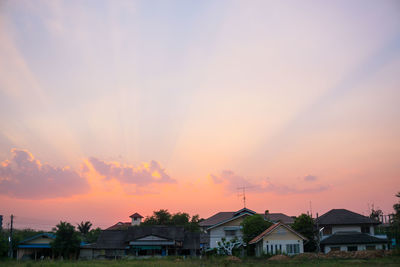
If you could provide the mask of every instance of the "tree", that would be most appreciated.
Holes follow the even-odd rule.
[[[86,236],[86,240],[85,241],[89,243],[95,243],[97,240],[102,230],[98,227],[98,228],[90,230]]]
[[[152,216],[151,217],[147,217],[144,221],[143,224],[148,225],[167,225],[171,224],[171,219],[172,215],[169,213],[167,209],[161,209],[158,211],[154,211]]]
[[[64,257],[65,258],[69,258],[73,254],[78,253],[81,240],[80,242],[79,234],[75,231],[75,227],[69,223],[60,221],[60,222],[56,227],[56,236],[55,240],[51,244],[51,245],[55,253]]]
[[[189,224],[190,215],[186,213],[183,213],[179,212],[172,215],[170,224],[171,223],[173,225],[180,225],[184,226]]]
[[[6,232],[2,230],[0,230],[0,259],[3,258],[7,257],[8,249],[9,249],[9,245]]]
[[[383,215],[383,211],[380,209],[374,210],[376,209],[372,208],[371,213],[369,217],[374,220],[379,221],[379,218]]]
[[[188,213],[182,212],[178,212],[174,214],[170,214],[167,209],[162,209],[158,211],[154,211],[152,216],[146,218],[142,224],[145,225],[165,225],[184,226],[186,230],[194,232],[201,230],[198,223],[204,219],[199,219],[199,215],[195,215],[191,217]]]
[[[317,249],[317,244],[315,238],[316,230],[315,232],[314,222],[313,218],[306,214],[301,214],[300,216],[296,217],[292,226],[293,229],[308,239],[308,240],[304,245],[304,251],[307,252],[313,252]]]
[[[242,228],[243,236],[243,241],[247,244],[254,238],[260,234],[265,230],[271,226],[272,224],[271,222],[264,220],[263,216],[262,216],[258,214],[254,214],[256,215],[249,216],[245,218],[241,224]]]
[[[399,200],[397,204],[396,202],[393,206],[394,211],[393,216],[391,222],[390,229],[388,233],[388,237],[396,239],[396,243],[398,247],[399,246],[400,240],[400,199]],[[396,197],[400,198],[400,194],[400,192],[399,191],[396,195]]]
[[[243,241],[238,239],[236,236],[235,238],[228,240],[225,239],[227,238],[222,238],[220,239],[222,240],[217,243],[218,247],[217,246],[218,252],[219,254],[226,255],[230,255],[231,257],[234,248],[237,248],[243,245]]]
[[[78,225],[78,229],[81,234],[85,237],[89,232],[92,225],[93,224],[89,221],[83,222],[83,221],[79,224]]]

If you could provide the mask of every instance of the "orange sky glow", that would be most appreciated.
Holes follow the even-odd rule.
[[[398,1],[334,1],[330,3],[315,1],[197,1],[161,1],[151,5],[148,1],[3,1],[0,5],[0,207],[6,228],[10,214],[15,214],[15,226],[49,230],[62,219],[74,223],[89,220],[96,226],[105,228],[119,221],[128,221],[134,211],[149,217],[154,210],[167,209],[172,213],[184,212],[206,218],[217,212],[238,210],[244,206],[238,188],[246,186],[246,207],[258,212],[280,212],[293,216],[312,211],[321,214],[333,208],[344,208],[367,215],[372,206],[382,209],[385,214],[391,213],[400,182],[400,6]]]

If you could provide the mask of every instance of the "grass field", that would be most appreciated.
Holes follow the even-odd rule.
[[[297,260],[275,261],[270,261],[258,259],[250,259],[239,262],[235,262],[229,261],[223,258],[199,259],[191,259],[169,258],[169,259],[121,260],[69,261],[30,261],[26,262],[10,261],[0,261],[0,266],[9,267],[7,266],[33,267],[37,266],[46,267],[60,266],[69,267],[87,267],[91,266],[98,267],[120,267],[124,266],[133,267],[140,267],[138,266],[149,267],[163,266],[167,267],[171,266],[184,267],[217,266],[283,266],[294,266],[298,267],[307,266],[328,266],[326,267],[341,266],[400,266],[400,257],[387,257],[383,258],[365,260],[357,259],[329,259],[309,260],[295,261]]]

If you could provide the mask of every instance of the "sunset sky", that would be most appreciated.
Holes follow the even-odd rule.
[[[400,187],[400,1],[368,1],[85,1],[5,1],[0,1],[0,214],[5,215],[4,228],[11,214],[15,215],[15,226],[48,229],[62,219],[72,223],[89,220],[96,226],[107,227],[119,221],[129,221],[129,216],[136,211],[146,217],[159,208],[173,212],[183,211],[206,218],[219,211],[233,211],[244,207],[237,188],[246,186],[247,207],[258,212],[281,212],[292,216],[307,212],[311,203],[313,212],[321,214],[333,208],[345,208],[367,215],[369,207],[381,208],[385,214],[390,213]]]

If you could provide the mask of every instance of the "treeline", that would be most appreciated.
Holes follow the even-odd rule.
[[[56,238],[51,244],[56,255],[67,257],[72,253],[77,253],[81,243],[91,243],[96,242],[101,230],[100,228],[91,229],[92,223],[88,221],[82,222],[75,227],[75,226],[67,222],[61,222],[54,227],[51,231],[47,231],[46,233],[51,233],[55,234]],[[19,242],[39,234],[45,233],[45,231],[29,229],[14,229],[12,237],[12,248],[15,257]],[[9,239],[10,233],[3,228],[0,232],[0,258],[4,258],[8,256],[9,248]]]
[[[166,209],[161,209],[157,211],[154,211],[152,216],[147,216],[142,224],[143,225],[164,225],[179,226],[183,226],[186,230],[194,232],[200,231],[199,222],[203,221],[198,214],[191,216],[187,213],[183,212],[179,212],[172,214]]]

